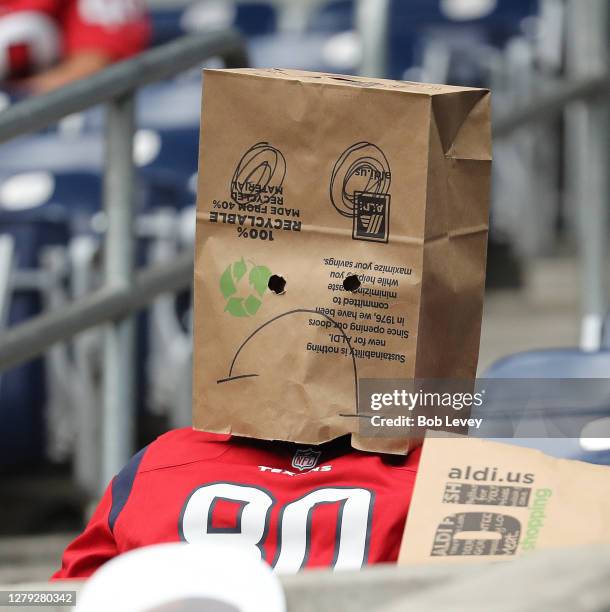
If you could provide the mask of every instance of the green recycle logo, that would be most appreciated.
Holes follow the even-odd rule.
[[[231,264],[224,271],[220,279],[220,290],[226,301],[225,311],[236,317],[244,317],[255,316],[262,304],[262,298],[268,287],[268,283],[272,273],[267,267],[246,263],[243,257],[238,261]]]

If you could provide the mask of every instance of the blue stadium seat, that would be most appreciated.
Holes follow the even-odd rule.
[[[192,178],[197,172],[198,161],[199,133],[198,128],[176,128],[174,129],[148,130],[139,132],[142,140],[151,139],[150,147],[159,147],[155,156],[150,161],[144,160],[140,163],[139,172],[146,182],[149,196],[146,208],[163,207],[180,208],[193,203]]]
[[[552,379],[563,378],[567,379],[580,378],[610,378],[610,350],[605,350],[598,352],[586,352],[569,348],[534,351],[516,354],[503,358],[488,368],[483,378],[527,378]]]
[[[15,246],[15,272],[40,270],[41,255],[45,247],[67,245],[72,233],[89,227],[89,218],[100,206],[100,180],[97,175],[85,172],[65,173],[35,172],[36,173],[6,174],[0,179],[0,233],[12,236]],[[43,458],[45,429],[44,410],[47,398],[44,360],[38,359],[0,375],[0,428],[3,433],[0,449],[0,466],[35,463]],[[11,294],[7,325],[16,325],[40,313],[42,308],[41,292],[34,285],[17,287]]]
[[[137,131],[135,149],[139,180],[137,194],[137,208],[142,210],[157,206],[181,207],[194,201],[189,192],[189,179],[198,169],[199,111],[190,116],[182,123],[179,114],[166,113],[165,124],[161,113],[147,110],[152,107],[159,109],[160,102],[179,108],[185,101],[199,109],[200,96],[192,86],[178,87],[175,95],[170,95],[171,84],[138,99],[138,108],[142,110],[142,125],[157,126],[145,128]],[[53,181],[53,194],[49,201],[31,211],[35,219],[47,214],[67,214],[74,222],[101,209],[102,185],[102,170],[104,159],[104,136],[97,126],[71,138],[56,134],[40,135],[7,145],[0,152],[0,181],[11,173],[28,172],[49,174]],[[202,85],[198,84],[196,90],[200,91]]]
[[[10,466],[36,463],[42,459],[44,452],[44,409],[46,396],[44,366],[42,359],[38,359],[23,366],[18,367],[0,374],[0,427],[2,431],[2,444],[0,448],[0,468]],[[34,292],[21,292],[13,297],[9,312],[9,325],[16,325],[36,315],[40,309],[38,295]],[[34,236],[29,239],[35,240]]]
[[[202,81],[200,69],[191,75],[183,75],[178,78],[153,84],[138,91],[136,110],[138,128],[160,130],[182,128],[190,128],[198,131],[200,122]],[[103,125],[103,117],[100,117],[97,129],[101,129]]]
[[[490,42],[483,29],[472,26],[464,26],[456,29],[441,26],[428,29],[415,37],[414,50],[414,65],[423,69],[423,77],[429,81],[441,81],[456,85],[475,87],[489,87],[489,78]]]
[[[166,9],[164,10],[156,10],[151,12],[152,32],[152,45],[156,46],[164,44],[180,36],[185,34],[181,21],[184,9]]]
[[[232,25],[248,37],[266,35],[273,33],[277,30],[277,16],[275,7],[269,2],[246,2],[235,4],[234,20]],[[214,24],[198,23],[189,24],[185,23],[185,14],[187,19],[189,14],[184,11],[188,9],[178,8],[176,9],[163,9],[152,11],[151,15],[153,36],[152,41],[153,46],[161,45],[188,33],[188,32],[207,27],[214,27]],[[198,4],[205,5],[205,1],[200,1]]]
[[[252,66],[264,68],[282,66],[289,66],[294,69],[327,72],[338,72],[329,63],[325,56],[325,44],[329,41],[330,35],[323,33],[307,33],[303,34],[288,32],[252,38],[249,42],[248,48]],[[341,70],[345,72],[350,70]]]
[[[354,30],[356,26],[355,21],[355,5],[354,0],[332,0],[324,4],[314,11],[312,16],[308,25],[308,30],[314,32],[335,33],[350,30]]]
[[[47,222],[62,223],[69,227],[77,219],[79,214],[92,214],[100,209],[101,195],[101,178],[97,173],[85,171],[53,171],[40,170],[20,173],[1,172],[0,177],[0,223],[34,224]]]
[[[557,456],[610,465],[610,451],[589,452],[583,449],[579,437],[581,424],[590,421],[593,411],[598,418],[610,418],[610,350],[589,353],[574,349],[556,349],[527,352],[509,356],[493,364],[481,378],[493,380],[505,379],[523,381],[521,385],[517,382],[513,385],[498,385],[495,394],[488,395],[483,406],[477,416],[488,417],[491,424],[485,432],[486,437],[491,436],[524,446],[534,447]],[[602,379],[590,395],[579,393],[575,385],[564,387],[568,406],[563,402],[562,408],[568,416],[563,420],[550,405],[548,411],[542,410],[541,419],[559,437],[510,439],[522,419],[528,419],[527,410],[519,401],[510,401],[521,390],[525,389],[528,405],[548,405],[548,399],[544,392],[549,390],[542,384],[527,384],[535,380]],[[514,412],[514,418],[507,420],[496,420],[493,415],[499,412],[506,412],[507,407]],[[561,390],[560,386],[552,386],[553,391]],[[490,382],[492,391],[495,386]]]
[[[491,13],[479,19],[455,21],[442,11],[441,0],[392,0],[390,4],[389,23],[389,70],[391,78],[402,78],[405,70],[415,65],[417,61],[418,45],[421,49],[422,40],[432,32],[450,34],[460,30],[472,33],[477,32],[477,36],[494,46],[502,47],[508,39],[518,33],[523,19],[537,12],[538,0],[498,0],[496,7]]]
[[[0,428],[2,432],[2,444],[0,448],[0,467],[37,463],[43,458],[45,425],[44,410],[46,396],[44,366],[42,359],[37,359],[25,365],[0,374]],[[0,234],[11,234],[16,244],[15,263],[18,270],[31,270],[39,267],[41,250],[46,246],[65,244],[68,238],[68,230],[64,219],[53,211],[46,211],[37,223],[32,222],[31,210],[22,215],[0,211]],[[33,289],[23,289],[14,292],[11,297],[8,315],[8,325],[16,325],[38,314],[41,308],[40,293]]]
[[[235,21],[234,25],[238,29],[247,37],[266,35],[274,33],[277,29],[277,16],[275,7],[270,2],[246,2],[237,4]]]
[[[85,171],[63,171],[52,172],[0,173],[0,234],[8,234],[14,239],[17,276],[21,272],[41,270],[41,255],[45,247],[54,246],[66,247],[75,235],[93,232],[91,217],[101,209],[102,179],[98,173]],[[3,444],[0,448],[0,467],[35,463],[44,457],[45,411],[48,400],[44,360],[39,359],[0,375],[0,428],[3,433]],[[8,322],[10,327],[42,313],[41,291],[34,286],[20,284],[11,294]],[[139,180],[139,209],[151,207],[146,184]],[[140,331],[138,349],[143,357],[146,353],[142,316],[137,324]],[[143,373],[145,357],[137,360]],[[143,248],[138,248],[138,258],[142,257]],[[142,398],[140,393],[137,398],[141,404]],[[140,380],[143,374],[139,371]]]
[[[4,177],[9,173],[36,171],[63,172],[90,172],[99,173],[104,161],[104,152],[103,139],[98,130],[72,137],[65,137],[58,133],[48,133],[22,137],[6,143],[0,147],[0,177]]]
[[[582,461],[598,465],[610,466],[610,451],[606,450],[605,451],[591,452],[583,452],[572,458]]]

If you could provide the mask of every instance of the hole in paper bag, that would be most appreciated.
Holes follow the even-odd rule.
[[[283,277],[277,275],[273,275],[269,278],[268,285],[269,290],[273,292],[278,295],[281,295],[285,293],[286,281]]]
[[[358,290],[361,286],[361,282],[357,275],[352,275],[345,278],[343,282],[343,286],[346,291],[354,292]]]

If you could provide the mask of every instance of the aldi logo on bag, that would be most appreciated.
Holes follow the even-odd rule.
[[[321,451],[315,451],[310,448],[303,450],[297,450],[292,460],[292,467],[302,471],[308,470],[314,468],[317,464],[321,454]]]
[[[390,209],[390,189],[392,178],[389,161],[383,151],[374,144],[362,141],[351,146],[342,154],[335,164],[331,177],[330,188],[330,199],[333,206],[339,214],[352,219],[353,224],[352,239],[359,240],[387,243],[389,239]]]
[[[389,222],[390,196],[387,194],[378,194],[362,192],[356,192],[354,204],[353,233],[353,239],[382,242],[387,243],[389,238]]]

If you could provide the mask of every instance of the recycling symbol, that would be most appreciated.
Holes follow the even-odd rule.
[[[268,287],[269,279],[273,273],[266,267],[247,262],[242,258],[238,261],[230,264],[224,271],[220,279],[220,290],[226,301],[225,311],[236,317],[244,317],[255,316],[262,304],[262,298]]]

